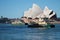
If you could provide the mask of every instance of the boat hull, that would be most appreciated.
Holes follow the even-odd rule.
[[[33,28],[55,28],[55,25],[52,24],[43,26],[42,25],[38,25],[34,24],[36,25],[28,25],[28,27]]]

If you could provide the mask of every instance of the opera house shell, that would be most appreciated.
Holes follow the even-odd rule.
[[[34,4],[33,4],[32,8],[28,8],[30,9],[24,12],[24,17],[30,18],[28,17],[35,18],[37,17],[38,18],[43,18],[56,19],[57,18],[56,13],[52,10],[50,10],[46,5],[43,11],[38,5]]]

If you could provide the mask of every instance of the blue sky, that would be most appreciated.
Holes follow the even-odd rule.
[[[59,18],[60,16],[60,0],[0,0],[0,16],[2,16],[10,18],[19,18],[23,16],[24,12],[25,11],[32,7],[33,2],[34,3],[40,6],[41,9],[43,10],[45,6],[48,6],[48,8],[54,10]]]

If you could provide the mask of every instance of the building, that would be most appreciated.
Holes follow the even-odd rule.
[[[43,18],[56,19],[57,18],[56,13],[52,10],[50,10],[46,5],[43,11],[38,5],[34,4],[33,4],[32,8],[28,8],[30,9],[24,12],[24,17],[30,18],[29,17],[33,18],[33,19],[37,17],[38,18]]]

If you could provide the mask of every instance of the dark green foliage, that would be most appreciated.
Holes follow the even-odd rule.
[[[0,21],[0,23],[11,23],[10,19],[6,18],[1,18]]]

